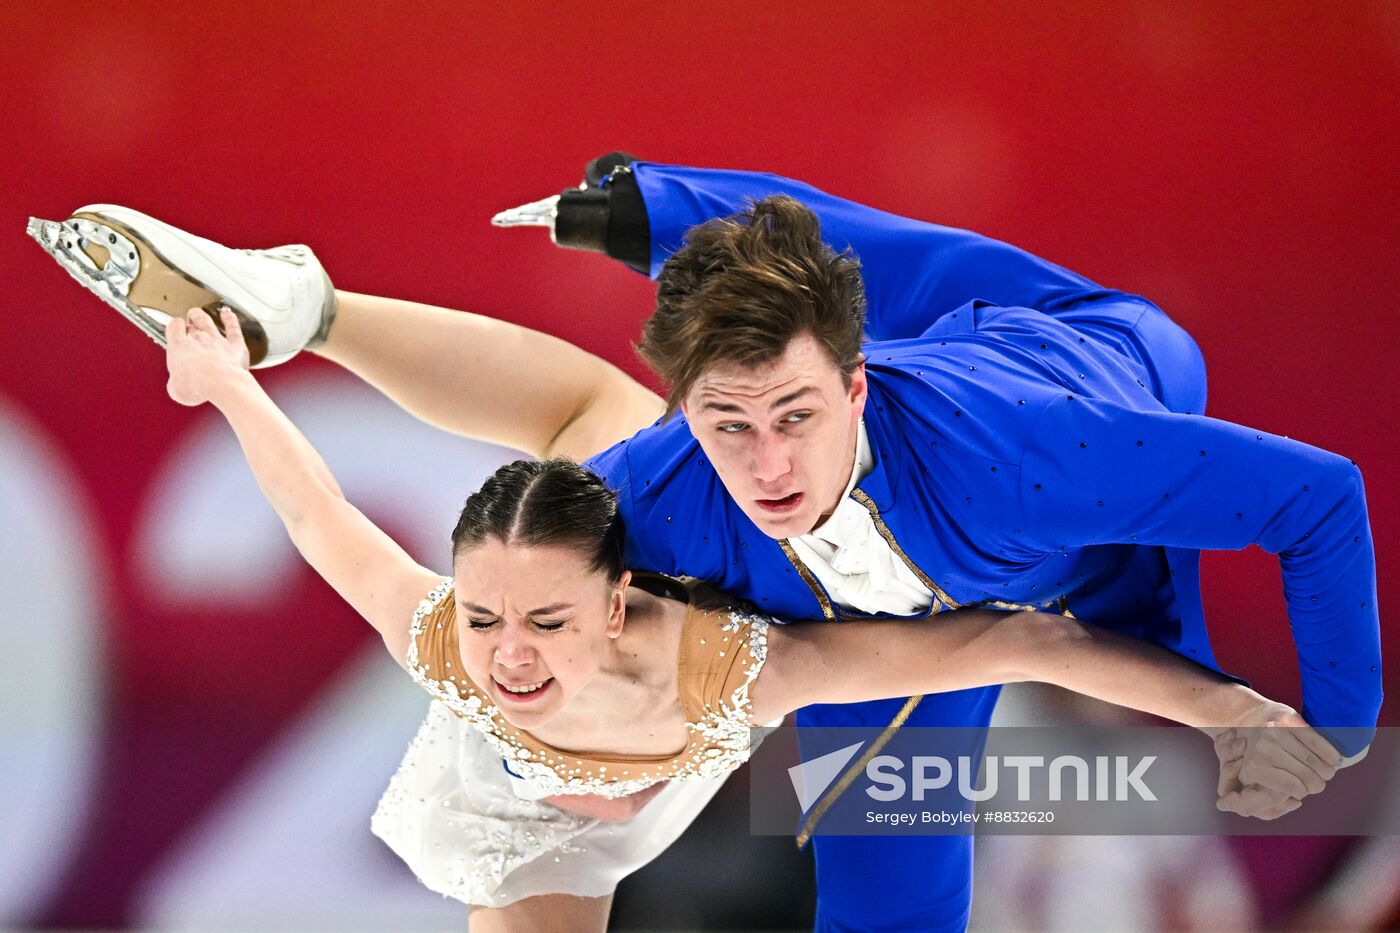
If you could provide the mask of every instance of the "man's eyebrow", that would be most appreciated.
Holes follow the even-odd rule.
[[[555,603],[534,609],[527,613],[528,616],[547,615],[573,608],[575,604],[565,603]],[[469,612],[484,616],[494,616],[495,614],[492,610],[466,601],[459,600],[458,605]]]
[[[816,392],[815,387],[808,386],[779,397],[770,404],[770,410],[779,408],[799,399],[808,394]],[[733,404],[714,400],[709,400],[701,406],[701,411],[714,411],[728,413],[742,413],[742,407]]]
[[[702,411],[715,411],[727,413],[741,413],[742,409],[737,405],[712,400],[704,403],[702,407]]]
[[[812,386],[807,386],[776,399],[770,406],[770,410],[778,408],[788,404],[810,393],[814,393],[817,390]]]

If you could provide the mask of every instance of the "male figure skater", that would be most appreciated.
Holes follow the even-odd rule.
[[[788,618],[921,615],[972,603],[1060,607],[1215,666],[1200,606],[1197,550],[1258,544],[1280,555],[1304,685],[1303,715],[1348,756],[1363,751],[1381,701],[1373,553],[1359,472],[1347,460],[1303,444],[1204,417],[1205,371],[1193,341],[1149,301],[1105,288],[1002,243],[872,210],[775,176],[631,163],[601,188],[634,183],[646,220],[646,267],[661,280],[657,308],[640,349],[671,385],[670,409],[680,411],[590,461],[620,493],[630,533],[632,567],[704,577]],[[311,270],[281,256],[230,258],[210,243],[136,221],[128,224],[181,269],[266,328],[270,356],[287,355],[322,333],[321,353],[348,366],[429,421],[536,451],[593,450],[619,406],[638,406],[635,384],[607,366],[570,355],[543,337],[471,316],[342,295],[339,316]],[[967,923],[972,840],[967,837],[816,837],[820,930],[960,929]],[[1223,752],[1222,805],[1258,815],[1279,816],[1332,776],[1334,759],[1284,767],[1252,739],[1241,758]],[[900,701],[807,708],[799,724],[985,726],[998,692],[993,688]],[[256,259],[265,265],[243,276],[301,276],[304,296],[283,313],[253,292],[211,280]],[[743,209],[748,199],[765,199],[739,220],[691,229]],[[638,237],[608,237],[635,261]],[[565,366],[591,367],[592,378],[560,379]]]
[[[1107,289],[998,242],[884,214],[773,176],[623,162],[602,184],[616,187],[614,230],[596,244],[660,279],[657,311],[646,327],[639,351],[671,386],[670,405],[687,416],[644,433],[592,462],[628,496],[639,564],[700,573],[788,613],[802,601],[776,605],[774,579],[791,586],[795,570],[824,616],[914,612],[967,602],[1058,603],[1214,667],[1199,596],[1198,550],[1259,545],[1280,555],[1304,688],[1304,717],[1321,728],[1373,726],[1381,698],[1373,552],[1359,473],[1349,461],[1301,444],[1204,417],[1205,365],[1190,337],[1145,299]],[[950,886],[917,903],[937,841],[912,842],[919,855],[890,840],[817,839],[820,909],[830,927],[921,928],[957,900]],[[774,310],[827,301],[857,317],[858,295],[820,286],[834,277],[792,231],[802,222],[764,209],[773,195],[789,195],[816,212],[825,242],[859,256],[870,309],[863,363],[810,323],[789,337]],[[830,396],[834,371],[864,424],[814,443],[817,428],[784,424],[789,411],[808,417],[807,382],[824,366]],[[904,723],[985,723],[995,693],[925,698]],[[743,561],[725,560],[735,549],[699,547],[688,529],[730,530],[736,505],[779,549],[734,534]],[[875,725],[898,712],[867,706],[810,708],[799,723]],[[1222,788],[1222,806],[1256,814],[1288,805],[1278,788],[1246,801]],[[740,212],[749,200],[760,203],[745,224],[769,227],[767,237],[699,224]],[[1333,729],[1334,745],[1353,756],[1364,751],[1368,730]],[[710,491],[716,474],[730,496]]]

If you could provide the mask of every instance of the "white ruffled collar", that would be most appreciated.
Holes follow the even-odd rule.
[[[874,469],[874,459],[863,418],[858,426],[851,477],[836,507],[826,520],[801,538],[808,544],[822,543],[836,551],[829,559],[832,570],[844,575],[872,573],[872,558],[881,550],[888,552],[888,547],[879,536],[866,508],[852,498],[853,489]]]
[[[870,614],[883,613],[910,615],[927,609],[933,597],[880,533],[869,510],[851,495],[859,483],[872,472],[875,462],[863,420],[858,429],[852,475],[843,496],[827,520],[807,534],[790,540],[795,553],[824,586],[831,597],[842,606]]]

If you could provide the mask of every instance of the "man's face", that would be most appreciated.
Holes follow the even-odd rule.
[[[692,431],[729,492],[747,516],[770,538],[788,538],[808,533],[834,510],[849,481],[853,465],[856,434],[866,398],[866,379],[863,365],[853,372],[848,389],[837,366],[814,337],[804,334],[792,340],[781,357],[757,368],[721,363],[707,370],[693,386],[681,406]]]

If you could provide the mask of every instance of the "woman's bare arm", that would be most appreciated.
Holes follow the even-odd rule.
[[[661,399],[612,364],[554,337],[490,317],[397,300],[337,291],[337,314],[326,344],[316,352],[349,369],[420,419],[452,432],[506,445],[540,457],[557,455],[585,460],[653,423],[665,410]]]
[[[225,311],[222,317],[225,333],[221,335],[205,313],[195,309],[187,320],[175,319],[167,329],[168,393],[184,405],[215,404],[231,425],[258,483],[304,558],[348,603],[378,630],[396,661],[404,663],[413,608],[442,578],[419,564],[345,499],[323,459],[266,394],[246,369],[248,356],[235,316]]]
[[[1034,612],[1005,613],[986,610],[958,610],[923,620],[807,624],[769,627],[767,661],[752,691],[754,722],[767,722],[810,703],[845,703],[966,689],[1019,681],[1043,682],[1196,727],[1212,735],[1233,727],[1274,724],[1297,726],[1279,732],[1288,751],[1324,781],[1332,776],[1339,755],[1290,708],[1157,645],[1129,638],[1063,616]],[[1299,796],[1322,789],[1312,776],[1300,774]]]

